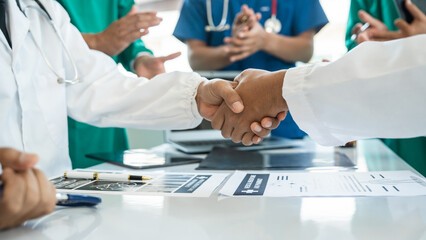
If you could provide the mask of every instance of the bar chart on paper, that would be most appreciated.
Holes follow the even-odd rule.
[[[169,196],[192,197],[209,197],[214,191],[226,178],[229,174],[221,173],[165,173],[163,174],[150,174],[153,180],[141,181],[121,181],[99,180],[87,179],[65,178],[63,176],[59,176],[50,180],[55,186],[58,192],[93,194],[93,193],[112,194],[150,195],[155,196]]]
[[[409,171],[384,171],[382,172],[347,172],[309,173],[305,172],[301,173],[275,172],[271,173],[235,172],[233,176],[228,180],[220,192],[220,194],[237,197],[252,196],[281,197],[290,197],[294,196],[309,197],[329,197],[380,196],[415,196],[426,195],[426,179]]]

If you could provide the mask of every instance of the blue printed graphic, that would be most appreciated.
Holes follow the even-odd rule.
[[[188,182],[178,189],[175,193],[192,193],[196,190],[205,182],[212,176],[210,175],[197,175]]]
[[[269,174],[247,174],[235,192],[234,195],[242,196],[253,195],[259,195],[259,196],[263,195],[269,178]]]

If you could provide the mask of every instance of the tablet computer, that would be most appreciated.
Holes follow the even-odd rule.
[[[407,1],[405,0],[394,0],[398,12],[401,18],[409,23],[411,23],[414,19],[413,17],[406,7],[405,2]],[[426,14],[426,1],[424,0],[411,0],[413,4],[417,6],[422,12]]]
[[[190,156],[184,154],[174,153],[166,153],[158,151],[154,151],[146,149],[132,149],[134,150],[129,150],[114,152],[108,152],[87,154],[86,157],[94,159],[129,168],[136,169],[143,169],[164,167],[181,165],[188,164],[197,163],[201,162],[201,158]]]

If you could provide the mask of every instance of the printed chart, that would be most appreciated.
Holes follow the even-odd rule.
[[[121,194],[151,195],[172,196],[205,197],[209,197],[214,190],[221,184],[228,175],[229,174],[215,173],[202,174],[182,173],[169,173],[171,174],[150,175],[153,180],[143,181],[109,181],[71,178],[57,177],[50,180],[55,186],[58,192],[100,193]]]
[[[284,197],[303,196],[307,197],[350,196],[415,196],[426,195],[426,179],[409,171],[358,172],[309,173],[307,172],[300,173],[278,172],[269,173],[241,172],[238,171],[228,180],[220,192],[220,194],[231,196],[255,196]]]

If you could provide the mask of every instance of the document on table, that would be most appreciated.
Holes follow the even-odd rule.
[[[426,195],[426,179],[409,171],[393,171],[371,172],[349,172],[315,173],[304,172],[302,173],[277,172],[249,172],[237,171],[229,179],[221,190],[220,194],[237,197],[250,196],[281,197],[326,197],[333,196],[337,197],[374,196],[413,196]]]
[[[54,178],[50,180],[55,186],[58,192],[77,193],[82,193],[86,194],[95,193],[144,195],[165,196],[198,197],[209,197],[214,190],[224,181],[229,174],[217,173],[162,173],[160,174],[157,173],[153,174],[147,174],[147,176],[152,177],[152,180],[144,181],[112,181],[87,179],[65,178],[62,176]]]

